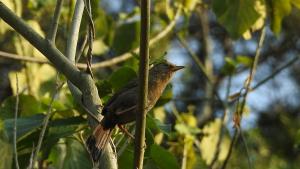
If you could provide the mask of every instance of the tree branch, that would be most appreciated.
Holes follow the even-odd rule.
[[[58,22],[61,14],[61,11],[63,3],[62,4],[63,0],[57,0],[55,9],[53,18],[51,28],[49,33],[47,37],[47,39],[48,39],[55,44],[56,35],[58,26]]]
[[[143,169],[143,163],[145,147],[145,139],[146,117],[146,111],[148,91],[148,85],[149,63],[149,44],[150,22],[150,0],[141,0],[141,18],[140,49],[140,53],[139,76],[139,84],[138,107],[138,112],[136,115],[136,126],[135,139],[134,162],[134,169]]]
[[[74,64],[75,64],[75,58],[78,39],[78,37],[80,26],[81,21],[84,8],[84,4],[83,0],[77,0],[76,3],[74,13],[72,20],[71,29],[69,37],[67,42],[66,55],[69,60]],[[94,126],[99,124],[99,119],[103,118],[100,114],[99,118],[95,116],[92,112],[90,112],[88,105],[81,101],[83,101],[82,91],[78,90],[77,86],[73,85],[72,82],[68,81],[68,85],[71,92],[74,98],[86,111],[89,114],[88,119],[90,125],[93,129]],[[99,160],[99,163],[101,160],[101,168],[106,169],[117,169],[117,161],[116,157],[110,144],[106,145],[104,153]],[[101,100],[98,100],[98,104],[102,105]],[[97,95],[98,97],[98,92]]]
[[[0,17],[27,40],[37,49],[46,56],[56,69],[66,76],[66,78],[72,82],[80,91],[82,94],[82,105],[90,112],[95,115],[100,115],[99,117],[101,118],[100,112],[102,107],[100,97],[99,99],[98,91],[93,80],[90,75],[80,72],[60,51],[48,40],[43,38],[30,27],[21,19],[17,16],[0,1]],[[116,160],[114,156],[110,156],[109,154],[114,154],[108,151],[104,151],[106,152],[103,158],[103,162],[111,164],[112,165],[106,165],[110,168],[117,168]]]

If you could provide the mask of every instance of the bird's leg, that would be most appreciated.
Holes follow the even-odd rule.
[[[134,136],[129,132],[128,131],[124,126],[125,125],[118,124],[119,129],[126,135],[132,139],[133,140],[134,140]]]

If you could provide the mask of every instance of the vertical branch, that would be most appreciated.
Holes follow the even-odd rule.
[[[51,28],[49,34],[48,33],[47,39],[53,43],[55,43],[56,36],[58,25],[59,20],[61,13],[62,5],[63,0],[57,0],[55,9],[53,18]]]
[[[74,12],[71,25],[71,29],[68,40],[67,44],[66,53],[67,58],[73,63],[71,64],[75,64],[76,48],[77,48],[78,36],[82,17],[84,8],[85,5],[83,0],[77,0],[76,3]],[[80,90],[74,85],[70,81],[66,81],[68,82],[68,86],[74,98],[86,111],[89,115],[88,120],[89,123],[92,128],[99,123],[99,119],[103,118],[100,114],[101,108],[102,103],[99,97],[95,98],[100,106],[97,111],[98,114],[95,113],[90,111],[90,106],[83,101],[85,100],[84,95],[85,95],[84,90]],[[111,145],[107,143],[104,153],[99,160],[99,163],[101,160],[101,168],[104,169],[114,169],[118,168],[117,165],[117,160]],[[94,80],[90,82],[94,84]],[[99,93],[96,90],[95,93]]]
[[[79,31],[84,8],[84,4],[83,0],[77,0],[76,3],[74,12],[72,20],[71,29],[69,34],[68,37],[66,52],[66,55],[69,60],[73,63],[75,62],[75,57],[77,44]]]
[[[138,112],[136,115],[136,125],[135,140],[134,163],[134,169],[142,169],[143,167],[143,162],[145,147],[145,138],[146,116],[146,109],[148,90],[148,85],[149,63],[149,43],[150,21],[150,0],[141,0],[141,23],[140,46],[140,53],[139,76],[139,92],[138,99],[139,97],[138,108]]]
[[[14,119],[13,137],[13,149],[15,158],[15,162],[16,168],[17,169],[21,168],[19,166],[18,158],[17,149],[17,118],[18,114],[19,98],[19,89],[18,80],[18,76],[16,73],[16,99]]]

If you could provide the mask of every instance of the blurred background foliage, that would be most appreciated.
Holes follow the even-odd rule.
[[[300,120],[299,65],[298,61],[300,46],[299,40],[300,32],[300,0],[151,0],[151,38],[163,32],[172,22],[176,22],[175,26],[157,42],[152,45],[150,51],[151,63],[165,58],[174,64],[186,66],[185,70],[178,73],[166,90],[154,109],[150,112],[147,118],[145,169],[187,169],[216,168],[295,169],[300,167]],[[27,168],[32,153],[35,149],[45,114],[49,111],[49,105],[56,90],[56,71],[50,64],[42,64],[5,58],[0,52],[0,169],[14,168],[13,151],[13,129],[17,90],[15,73],[18,73],[19,105],[17,128],[17,150],[21,168]],[[96,33],[93,54],[93,63],[100,62],[128,53],[134,56],[121,63],[93,69],[100,96],[104,103],[126,83],[137,76],[139,62],[137,53],[132,52],[139,44],[140,11],[139,0],[91,0]],[[50,109],[53,113],[39,154],[36,168],[44,168],[83,169],[92,167],[91,161],[84,144],[84,140],[91,132],[86,122],[87,115],[73,100],[68,88],[65,84],[55,97]],[[35,30],[43,36],[48,33],[57,0],[0,0],[22,18]],[[44,56],[0,19],[0,51],[45,60]],[[252,65],[260,36],[265,36],[256,73],[251,85],[252,89],[247,98],[242,117],[237,118],[236,113],[239,106],[239,91],[242,91]],[[132,168],[133,154],[133,142],[116,129],[113,139],[116,145],[119,167],[123,169]],[[71,20],[76,0],[64,0],[56,44],[59,49],[64,52]],[[79,44],[84,41],[88,20],[86,14],[82,21]],[[86,50],[78,62],[85,63]],[[67,81],[63,76],[58,75],[59,83]],[[233,145],[235,131],[241,131]],[[133,131],[134,125],[128,125],[129,131]],[[261,33],[265,26],[266,35]]]

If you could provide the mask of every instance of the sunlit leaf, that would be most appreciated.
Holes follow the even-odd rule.
[[[102,41],[104,40],[97,39],[95,41],[94,39],[93,46],[93,54],[95,55],[99,55],[103,54],[109,50],[108,46]]]
[[[214,0],[212,6],[213,6],[213,10],[217,16],[218,20],[226,29],[233,38],[238,38],[250,28],[256,22],[260,15],[259,14],[255,9],[254,5],[255,1],[251,0]]]
[[[13,11],[15,15],[21,16],[22,10],[22,1],[18,1],[6,0],[1,0],[2,3],[6,5],[9,9]],[[0,20],[0,35],[4,34],[7,30],[12,30],[12,28],[1,19]]]
[[[236,57],[237,64],[238,63],[242,64],[248,67],[250,67],[252,65],[253,61],[253,59],[247,56],[244,56],[240,55]]]
[[[206,161],[206,164],[210,164],[213,159],[216,149],[218,140],[220,135],[219,134],[220,130],[220,126],[222,125],[221,119],[217,119],[213,121],[204,126],[203,131],[204,134],[205,132],[205,135],[201,141],[200,145],[202,158]],[[228,151],[229,141],[228,139],[223,138],[220,148],[220,154],[218,158],[218,160],[224,160]]]
[[[291,0],[291,2],[293,5],[299,9],[300,9],[300,0]]]
[[[196,5],[202,1],[200,0],[184,0],[183,2],[183,6],[186,11],[193,11]]]
[[[277,35],[280,33],[282,24],[282,21],[284,17],[290,14],[292,7],[290,0],[272,0],[270,4],[271,12],[271,20],[272,18],[271,24],[271,28],[273,32]]]
[[[11,169],[13,160],[13,149],[12,144],[11,144],[7,142],[6,142],[0,138],[0,155],[1,153],[0,159],[1,163],[0,161],[0,169]]]
[[[176,131],[180,134],[187,135],[193,135],[198,134],[202,131],[200,129],[196,127],[192,127],[185,124],[176,124],[175,127]]]
[[[169,20],[173,18],[174,16],[174,12],[173,12],[171,7],[170,6],[170,2],[166,0],[160,0],[162,1],[157,1],[155,6],[154,7],[155,12],[164,20]]]

